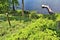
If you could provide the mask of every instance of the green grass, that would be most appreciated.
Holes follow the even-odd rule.
[[[28,16],[24,16],[24,18],[22,18],[22,17],[18,15],[19,16],[15,16],[11,14],[9,14],[9,15],[11,26],[9,26],[6,15],[4,14],[0,14],[0,40],[60,40],[60,30],[59,32],[60,29],[57,29],[57,21],[60,21],[60,14],[56,14],[55,13],[54,18],[52,18],[54,17],[48,14],[44,15],[46,14],[34,14],[34,12],[28,15],[31,15],[27,17]]]

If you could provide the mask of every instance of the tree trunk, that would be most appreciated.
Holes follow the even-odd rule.
[[[13,11],[15,11],[15,9],[14,2],[12,6],[13,6]]]
[[[57,30],[59,30],[60,28],[60,20],[58,21],[57,22]]]
[[[10,20],[8,14],[9,13],[6,13],[7,19],[9,26],[11,26]]]
[[[24,16],[24,0],[22,0],[22,16]]]

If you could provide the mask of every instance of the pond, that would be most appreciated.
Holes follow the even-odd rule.
[[[55,12],[60,12],[60,0],[24,0],[25,7],[24,5],[26,11],[27,10],[33,10],[38,12],[39,13],[47,13],[49,12],[45,9],[42,9],[41,6],[43,4],[49,5],[51,9]],[[21,5],[22,0],[18,0],[19,2],[19,7],[18,5],[19,8],[17,9],[21,9],[22,3]]]

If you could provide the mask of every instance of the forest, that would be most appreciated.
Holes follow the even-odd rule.
[[[22,9],[18,10],[16,10],[15,6],[18,6],[19,4],[18,0],[0,0],[0,40],[60,40],[60,13],[55,12],[54,14],[46,14],[38,13],[35,11],[24,10],[24,0],[22,0]],[[28,6],[28,5],[27,4],[27,6]]]

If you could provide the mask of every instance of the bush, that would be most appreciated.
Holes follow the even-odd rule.
[[[37,12],[32,12],[29,14],[29,18],[39,19],[38,18],[40,17],[35,13]]]
[[[35,13],[31,14],[31,21],[26,21],[26,22],[23,21],[28,17],[24,18],[24,20],[22,20],[21,21],[18,19],[17,21],[16,19],[13,20],[11,20],[11,24],[13,25],[10,28],[7,21],[0,22],[0,26],[2,26],[0,27],[0,40],[60,40],[60,30],[56,30],[57,29],[57,22],[59,19],[58,19],[60,17],[60,15],[57,14],[57,16],[56,16],[56,20],[48,19],[49,16],[47,15],[44,16],[44,14],[40,14],[40,15],[36,14]],[[35,18],[36,16],[35,15],[37,15],[39,18]],[[16,18],[16,16],[14,16],[14,18]],[[32,17],[35,17],[32,19]],[[13,17],[12,15],[11,17]],[[17,16],[17,18],[19,17]],[[33,16],[32,16],[33,15]]]

